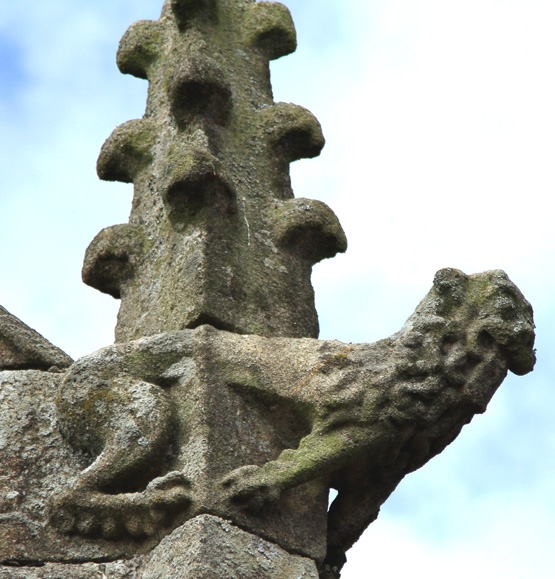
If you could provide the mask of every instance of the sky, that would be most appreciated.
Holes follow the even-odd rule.
[[[275,100],[297,103],[311,110],[322,124],[327,144],[319,159],[296,162],[291,169],[295,195],[323,200],[336,212],[350,241],[347,253],[317,265],[313,274],[322,338],[356,342],[373,342],[397,331],[429,289],[437,269],[454,266],[468,273],[503,268],[535,308],[538,360],[534,373],[524,377],[509,376],[483,416],[477,417],[442,455],[406,478],[383,507],[379,518],[349,553],[342,579],[459,578],[517,579],[551,577],[555,560],[555,361],[555,293],[553,205],[555,186],[555,2],[544,0],[285,0],[297,24],[298,52],[271,64]],[[2,0],[0,8],[0,304],[76,359],[112,342],[118,302],[82,284],[79,276],[85,248],[102,227],[127,221],[132,197],[131,186],[99,182],[94,169],[101,145],[116,126],[145,112],[146,82],[120,74],[114,62],[119,39],[134,20],[159,18],[162,0]]]

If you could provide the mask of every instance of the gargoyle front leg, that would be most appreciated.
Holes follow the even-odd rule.
[[[302,439],[297,449],[285,449],[276,460],[270,461],[261,466],[247,465],[234,470],[222,479],[222,484],[231,501],[253,509],[257,509],[269,502],[278,500],[282,492],[286,490],[326,475],[351,462],[357,453],[364,452],[362,441],[364,434],[363,429],[357,426],[349,425],[331,431],[315,430]]]

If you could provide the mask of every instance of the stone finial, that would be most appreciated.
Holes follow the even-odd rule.
[[[98,162],[98,175],[103,179],[134,183],[134,199],[129,224],[104,229],[89,246],[83,266],[84,282],[122,300],[115,339],[123,341],[166,331],[193,328],[206,322],[220,329],[271,336],[318,337],[318,323],[310,279],[312,264],[346,249],[346,238],[334,213],[322,202],[293,198],[288,165],[295,160],[318,155],[325,144],[320,125],[311,113],[298,105],[273,102],[268,61],[293,52],[296,47],[295,29],[287,7],[279,3],[248,0],[167,0],[159,21],[140,21],[131,26],[120,42],[117,60],[120,71],[149,80],[149,92],[145,118],[128,122],[117,128],[103,146]]]

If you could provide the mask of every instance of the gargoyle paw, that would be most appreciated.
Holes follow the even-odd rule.
[[[175,514],[188,506],[192,501],[189,481],[180,472],[171,472],[150,482],[145,491],[134,493],[106,494],[89,488],[79,487],[64,492],[54,500],[51,509],[51,520],[60,531],[67,534],[79,534],[85,536],[101,536],[108,540],[116,540],[128,535],[137,538],[153,535],[160,529],[170,524]]]
[[[221,483],[230,501],[239,505],[248,510],[257,510],[269,503],[277,501],[281,495],[281,490],[276,484],[264,477],[263,468],[253,465],[248,465],[236,469],[231,472],[222,479]]]

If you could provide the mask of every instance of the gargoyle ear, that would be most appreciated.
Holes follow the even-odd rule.
[[[82,270],[82,278],[84,283],[117,299],[121,298],[121,290],[123,283],[133,276],[136,263],[144,251],[144,236],[143,227],[136,225],[122,224],[103,229],[93,240],[87,249]]]
[[[438,271],[435,275],[433,284],[433,288],[438,295],[443,298],[444,306],[450,307],[461,304],[464,300],[469,277],[460,270],[452,268],[445,268]]]
[[[439,293],[443,293],[447,291],[450,291],[459,286],[466,283],[468,276],[458,269],[452,268],[445,268],[436,272],[434,279],[434,286]]]
[[[325,203],[314,200],[300,198],[288,200],[275,209],[271,219],[276,242],[279,247],[300,255],[313,265],[323,259],[332,257],[338,253],[346,251],[347,245],[346,237],[337,217]]]

